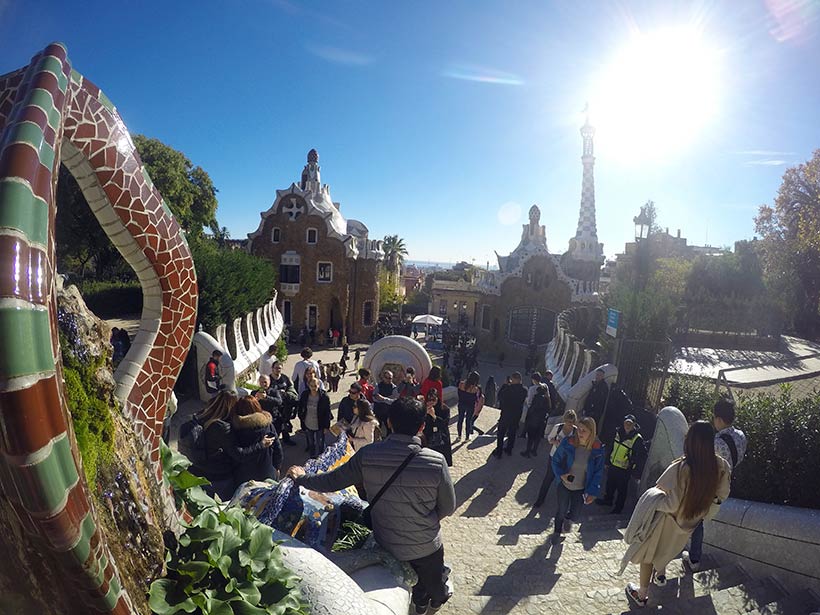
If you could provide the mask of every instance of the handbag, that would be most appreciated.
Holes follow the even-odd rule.
[[[413,451],[407,456],[386,482],[375,496],[370,501],[368,507],[363,512],[360,520],[361,524],[373,530],[372,521],[372,509],[385,492],[407,466],[412,459],[417,455],[419,451]]]

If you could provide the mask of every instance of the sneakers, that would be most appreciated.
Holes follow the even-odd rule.
[[[667,583],[667,579],[664,571],[659,572],[654,570],[653,575],[653,582],[656,586],[660,587],[664,587]]]
[[[682,551],[682,560],[685,566],[688,571],[693,573],[699,571],[700,567],[700,561],[693,561],[690,559],[690,555],[688,551]]]
[[[646,608],[648,601],[648,596],[642,598],[640,597],[639,588],[635,583],[628,583],[625,589],[626,596],[631,605],[637,608]]]
[[[456,436],[456,437],[453,441],[453,443],[459,442],[461,440],[461,436],[460,434]]]
[[[562,529],[563,533],[570,533],[572,530],[572,520],[568,519],[563,520],[563,525]]]

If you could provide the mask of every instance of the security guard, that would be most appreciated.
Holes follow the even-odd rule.
[[[614,500],[614,506],[610,512],[616,514],[622,512],[626,500],[630,476],[633,470],[641,464],[646,454],[645,444],[639,431],[640,427],[637,423],[634,415],[625,415],[623,426],[617,429],[612,451],[607,462],[608,470],[605,498],[596,500],[596,503],[603,505],[612,505]],[[613,499],[617,491],[617,499]]]

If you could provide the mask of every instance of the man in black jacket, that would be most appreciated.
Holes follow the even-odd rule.
[[[510,378],[510,382],[504,384],[498,392],[497,399],[500,410],[500,416],[497,434],[497,447],[493,454],[497,458],[501,458],[504,450],[510,456],[515,442],[516,433],[521,417],[523,405],[528,392],[521,382],[522,378],[520,372],[514,372]],[[505,446],[504,440],[506,436],[507,441]]]
[[[598,368],[595,373],[595,378],[589,391],[583,407],[583,416],[591,417],[596,421],[596,425],[600,429],[601,425],[601,421],[606,405],[609,392],[609,388],[605,379],[605,373],[602,368]]]

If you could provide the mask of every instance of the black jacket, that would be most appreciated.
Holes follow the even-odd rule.
[[[527,389],[521,384],[513,384],[505,383],[498,392],[497,399],[502,416],[506,415],[513,416],[517,415],[520,418],[524,402],[527,396]]]
[[[275,470],[281,466],[283,458],[282,446],[272,422],[272,416],[264,411],[245,416],[234,416],[231,422],[233,436],[238,447],[243,448],[250,447],[262,441],[267,436],[273,436],[276,440],[270,448],[261,448],[254,453],[245,456],[234,466],[234,477],[237,485],[249,480],[257,480],[262,481],[277,476]]]
[[[318,425],[320,430],[329,429],[331,424],[332,416],[330,400],[326,392],[320,389],[319,392],[318,409]],[[306,390],[300,396],[298,408],[298,415],[303,424],[307,411],[307,402],[310,391]]]
[[[543,430],[546,426],[546,419],[550,411],[551,406],[547,388],[545,387],[539,387],[534,396],[527,412],[525,423],[527,428],[539,428]]]
[[[204,431],[202,436],[205,440],[205,460],[198,469],[212,482],[233,479],[235,467],[248,457],[252,457],[262,449],[261,440],[246,446],[240,446],[233,437],[231,426],[227,421],[217,420],[210,424]]]
[[[435,412],[435,418],[425,413],[425,424],[423,432],[423,445],[442,454],[447,462],[448,467],[452,467],[453,463],[452,458],[452,446],[449,431],[449,421],[451,412],[449,407],[443,403],[439,403]]]
[[[337,420],[340,421],[344,420],[349,424],[352,422],[355,415],[353,409],[356,406],[356,402],[347,395],[339,403],[337,414]],[[361,398],[366,400],[362,394]]]
[[[599,427],[606,403],[609,391],[609,387],[605,380],[593,382],[584,404],[583,411],[583,415],[594,418]]]

